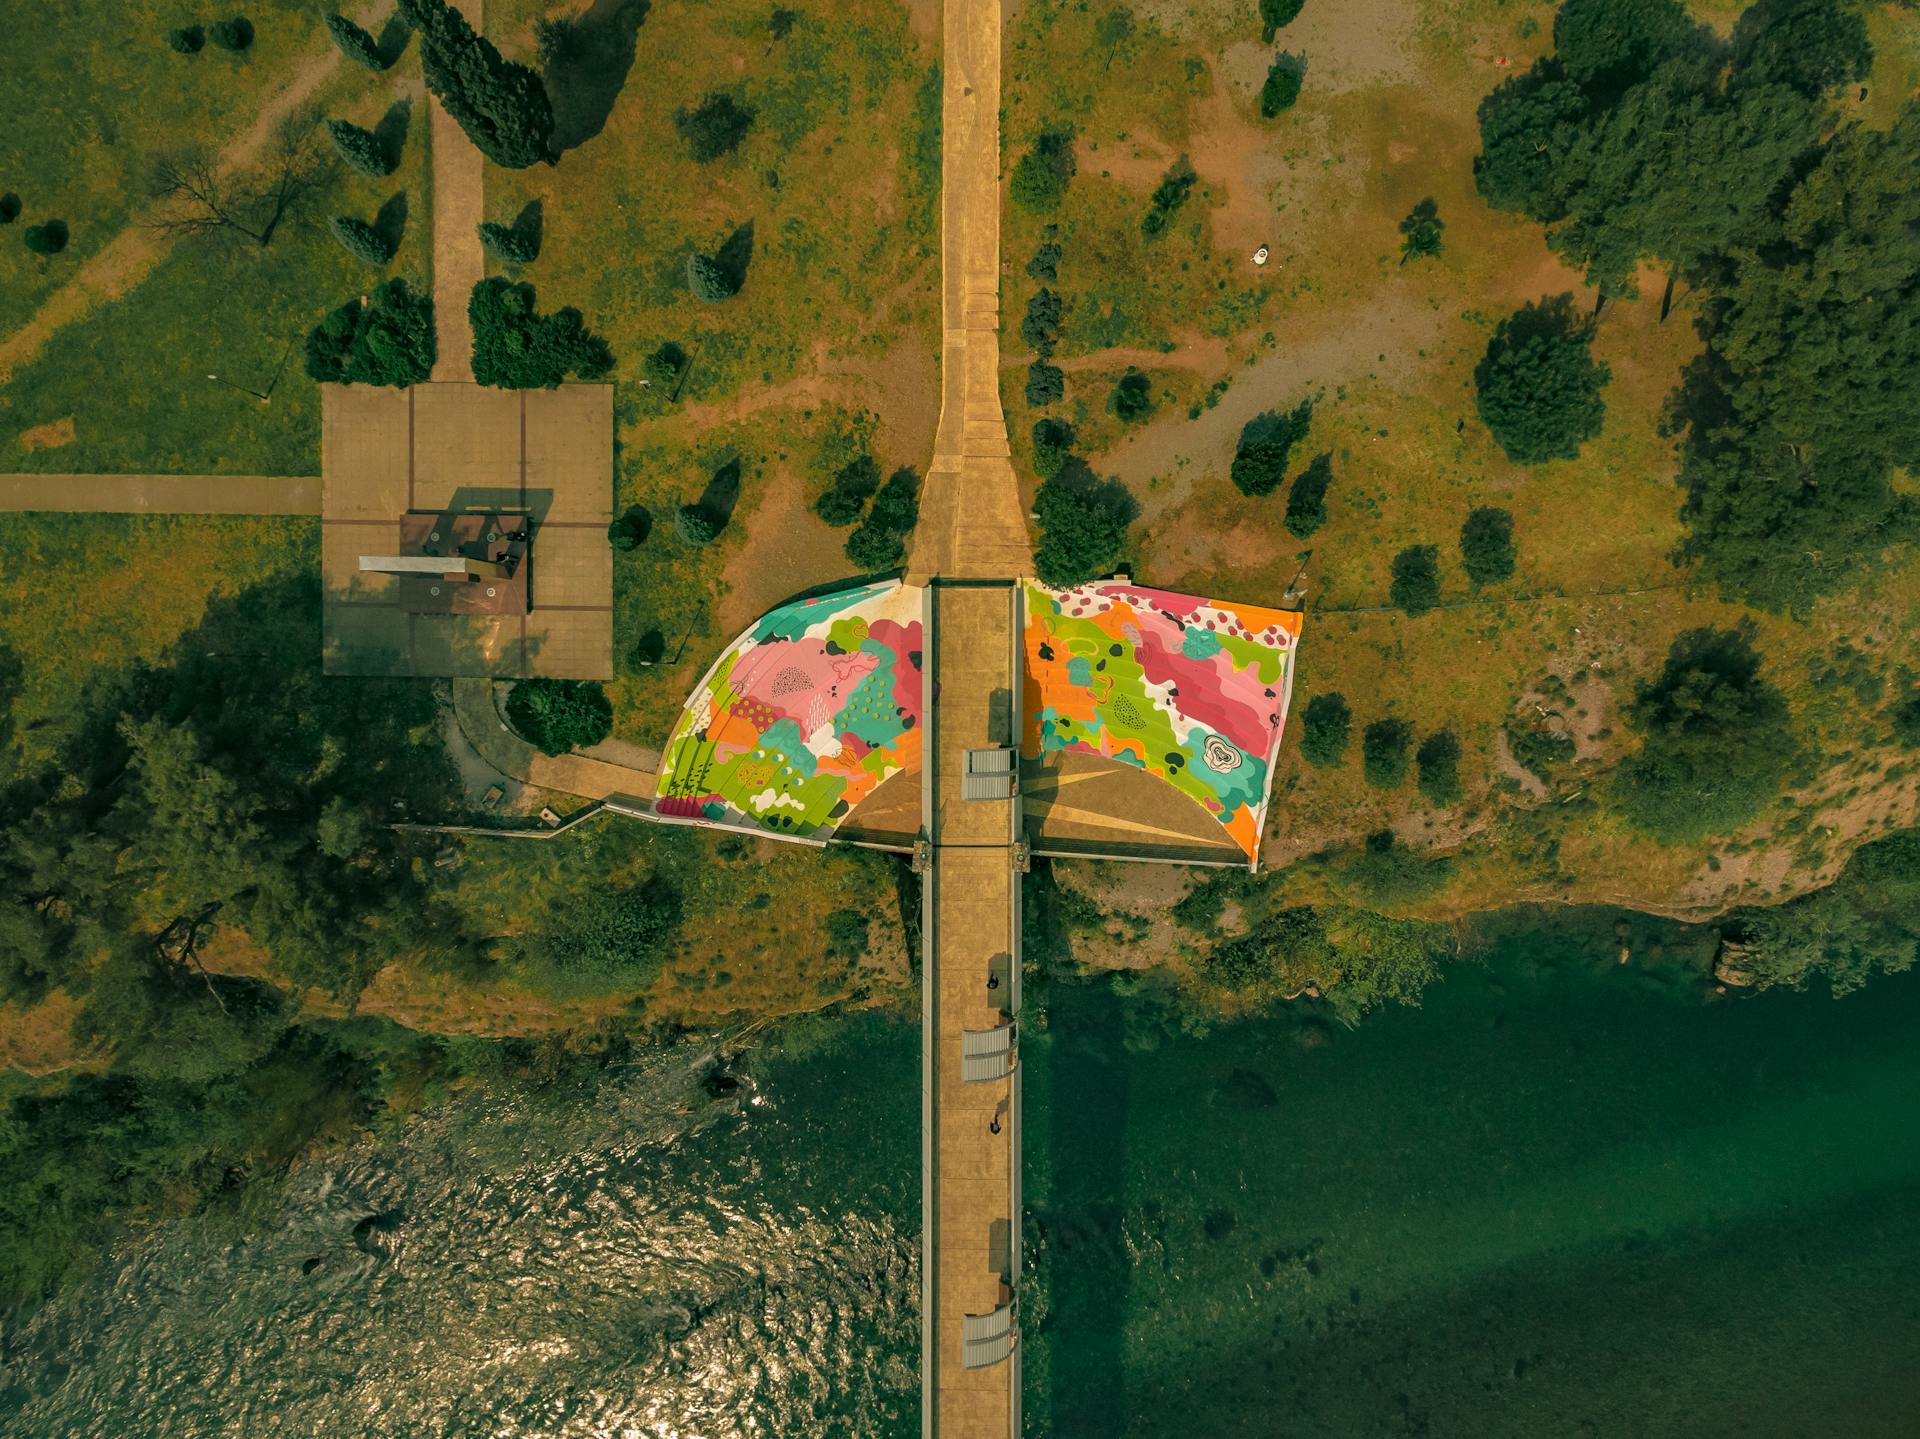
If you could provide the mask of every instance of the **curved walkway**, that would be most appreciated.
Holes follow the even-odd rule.
[[[463,735],[486,763],[502,774],[532,786],[593,799],[616,797],[651,798],[655,792],[655,773],[582,753],[549,757],[511,732],[500,714],[495,701],[496,685],[492,679],[470,678],[452,680],[455,719]]]

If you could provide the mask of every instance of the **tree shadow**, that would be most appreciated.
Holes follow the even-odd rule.
[[[376,45],[379,55],[388,67],[396,63],[406,49],[412,34],[412,28],[401,14],[397,12],[390,17],[382,28],[376,40]]]
[[[409,210],[406,192],[402,190],[397,192],[381,205],[372,222],[372,228],[396,253],[405,233]]]
[[[1089,508],[1104,512],[1119,524],[1130,524],[1139,518],[1141,511],[1138,501],[1124,483],[1117,479],[1101,479],[1080,456],[1069,456],[1055,480],[1051,483],[1083,499]]]
[[[743,286],[752,258],[754,246],[754,222],[749,220],[734,231],[712,257],[730,279],[736,292]]]
[[[716,530],[723,530],[729,522],[739,499],[741,488],[741,464],[737,457],[729,460],[714,472],[696,503],[716,521]]]
[[[527,242],[533,255],[537,257],[543,241],[544,231],[543,202],[537,198],[528,202],[511,223],[510,228],[515,236]]]
[[[551,143],[556,153],[577,147],[601,133],[632,69],[638,32],[650,9],[650,0],[596,0],[583,15],[565,24],[563,35],[544,61],[543,78],[550,96],[555,120]]]
[[[410,126],[412,99],[408,97],[402,97],[394,102],[374,128],[373,132],[387,154],[397,164],[403,153]]]

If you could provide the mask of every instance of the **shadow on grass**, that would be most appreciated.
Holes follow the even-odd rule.
[[[633,67],[638,31],[650,10],[650,0],[596,0],[587,11],[569,24],[565,37],[545,62],[543,78],[551,98],[555,121],[551,142],[556,153],[575,148],[601,133]]]
[[[381,205],[372,222],[372,228],[391,248],[397,251],[404,236],[409,212],[407,193],[403,190],[397,192]]]
[[[696,503],[716,521],[716,531],[724,530],[731,519],[741,493],[741,463],[734,457],[721,466],[711,477]]]
[[[510,228],[515,236],[527,242],[533,255],[537,257],[543,241],[544,233],[543,202],[537,198],[528,202],[511,223]]]
[[[374,132],[388,156],[393,158],[396,165],[403,154],[410,127],[412,102],[409,96],[395,101],[374,128]]]
[[[732,282],[736,292],[744,283],[752,258],[754,246],[754,222],[749,220],[734,231],[712,257]]]
[[[390,17],[382,28],[376,41],[378,52],[389,68],[396,63],[406,49],[413,30],[402,15],[396,13]]]

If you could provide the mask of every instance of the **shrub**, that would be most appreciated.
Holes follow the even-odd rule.
[[[517,943],[517,962],[526,985],[539,992],[559,999],[646,989],[658,976],[683,916],[682,897],[670,882],[658,874],[624,892],[595,886],[576,899],[549,907]]]
[[[814,503],[815,513],[827,524],[838,527],[852,524],[861,517],[867,502],[880,486],[880,472],[877,462],[869,455],[863,454],[854,457],[836,471],[828,487]]]
[[[1399,231],[1402,236],[1401,263],[1405,264],[1410,259],[1438,256],[1443,248],[1441,236],[1444,225],[1438,218],[1436,201],[1429,198],[1421,201],[1400,224]]]
[[[1480,507],[1471,512],[1462,526],[1460,541],[1463,565],[1470,580],[1476,587],[1503,581],[1512,575],[1515,565],[1515,554],[1512,538],[1512,517],[1509,511],[1494,507]]]
[[[1259,109],[1263,118],[1275,118],[1295,104],[1302,87],[1305,63],[1298,57],[1282,53],[1273,61],[1259,94]]]
[[[1030,298],[1020,331],[1023,341],[1033,349],[1040,360],[1050,360],[1057,342],[1063,309],[1060,295],[1043,287]]]
[[[1298,15],[1303,6],[1303,0],[1259,0],[1259,10],[1262,23],[1262,44],[1270,44],[1277,30],[1286,26]]]
[[[26,248],[33,253],[44,256],[56,255],[65,249],[69,240],[69,231],[65,222],[55,219],[26,229],[22,237]]]
[[[396,278],[374,288],[366,304],[354,299],[329,314],[308,334],[305,369],[310,377],[321,382],[405,386],[427,381],[435,359],[435,334],[431,296],[412,293],[404,280]]]
[[[1591,359],[1592,322],[1575,316],[1570,294],[1526,306],[1501,323],[1475,373],[1478,413],[1497,443],[1514,463],[1533,465],[1557,458],[1576,459],[1583,443],[1600,432],[1606,409],[1599,393],[1611,376],[1609,366]]]
[[[1058,402],[1064,395],[1064,373],[1059,367],[1043,362],[1036,362],[1030,365],[1025,391],[1026,404],[1031,407],[1038,408]]]
[[[1397,554],[1391,565],[1390,601],[1411,616],[1419,616],[1433,609],[1439,603],[1440,591],[1437,562],[1438,548],[1430,546],[1409,546]]]
[[[517,682],[508,695],[504,708],[507,721],[517,735],[551,757],[561,755],[574,749],[591,747],[607,738],[611,731],[612,707],[599,682],[536,678]]]
[[[1436,807],[1448,807],[1461,798],[1462,788],[1458,771],[1462,745],[1452,731],[1440,730],[1429,736],[1420,746],[1416,755],[1418,770],[1418,786],[1423,795]]]
[[[1050,480],[1060,473],[1070,453],[1074,437],[1073,426],[1064,420],[1053,418],[1044,418],[1034,423],[1032,433],[1035,472],[1043,480]]]
[[[1076,170],[1072,131],[1064,129],[1042,132],[1028,152],[1016,165],[1010,181],[1010,194],[1014,203],[1024,209],[1036,213],[1050,212],[1057,209]]]
[[[1261,496],[1272,492],[1284,479],[1292,447],[1309,429],[1313,403],[1307,399],[1286,415],[1272,410],[1255,417],[1243,429],[1230,471],[1230,478],[1239,492],[1251,496]]]
[[[1408,766],[1408,751],[1412,734],[1411,725],[1403,719],[1390,716],[1368,725],[1363,734],[1363,772],[1367,782],[1381,789],[1396,789],[1406,778]]]
[[[688,146],[693,159],[699,163],[708,163],[729,153],[742,142],[754,119],[754,112],[726,92],[709,93],[693,110],[682,108],[674,116],[675,128]]]
[[[186,55],[198,54],[203,48],[206,36],[201,26],[194,25],[169,30],[166,36],[167,44],[176,52]]]
[[[1920,694],[1912,694],[1895,706],[1892,715],[1893,735],[1899,743],[1910,748],[1920,748]]]
[[[331,222],[332,233],[343,248],[368,264],[384,268],[394,258],[395,247],[370,224],[355,217],[347,216],[335,216]]]
[[[1332,477],[1331,452],[1323,452],[1315,458],[1293,482],[1288,495],[1284,523],[1287,530],[1297,538],[1307,539],[1323,525],[1327,517],[1325,499]]]
[[[491,42],[477,34],[461,12],[443,0],[399,0],[399,13],[419,34],[422,67],[429,88],[485,157],[506,168],[522,168],[551,158],[550,144],[554,121],[551,103],[540,77],[526,66],[505,60]]]
[[[538,245],[533,236],[514,227],[493,222],[483,222],[478,225],[478,237],[484,250],[503,263],[517,266],[532,263],[538,256]]]
[[[1189,191],[1198,178],[1187,157],[1183,155],[1168,171],[1153,193],[1148,213],[1143,217],[1141,228],[1144,235],[1151,239],[1164,231],[1172,216],[1186,201]]]
[[[1061,245],[1052,241],[1048,241],[1041,244],[1026,267],[1026,273],[1030,278],[1050,284],[1057,281],[1057,267],[1062,255]]]
[[[827,955],[831,958],[846,960],[857,960],[866,954],[869,947],[869,916],[863,911],[843,907],[832,912],[826,918]]]
[[[377,40],[358,24],[337,13],[329,13],[325,22],[336,45],[350,60],[367,70],[377,72],[386,70],[391,62],[382,52]]]
[[[903,539],[897,532],[869,521],[853,531],[845,542],[844,551],[849,561],[864,572],[875,573],[893,568],[903,561],[905,551]]]
[[[15,222],[22,212],[23,204],[17,193],[8,192],[0,196],[0,224],[10,224]]]
[[[1335,691],[1316,695],[1309,701],[1304,711],[1301,739],[1301,756],[1309,763],[1319,768],[1334,767],[1343,763],[1350,735],[1351,713],[1343,694]]]
[[[919,514],[919,477],[911,467],[901,467],[893,473],[874,499],[868,522],[903,536],[916,526]]]
[[[688,259],[688,286],[697,299],[709,303],[719,303],[729,298],[737,292],[738,287],[732,275],[715,258],[694,252]]]
[[[1055,585],[1076,584],[1115,571],[1124,553],[1129,526],[1137,510],[1130,494],[1116,481],[1100,482],[1078,462],[1038,488],[1034,509],[1041,528],[1041,540],[1036,552],[1036,572],[1042,581]]]
[[[1572,761],[1576,757],[1577,747],[1571,735],[1519,717],[1507,719],[1504,730],[1510,751],[1516,763],[1531,773],[1544,784],[1552,784],[1556,768]]]
[[[625,553],[637,549],[648,537],[651,527],[651,517],[648,511],[636,505],[613,520],[608,527],[608,542],[615,551]]]
[[[685,349],[676,342],[666,341],[644,359],[642,373],[653,390],[664,393],[663,398],[672,398],[690,364],[690,358]]]
[[[217,21],[208,27],[207,34],[214,44],[230,52],[238,53],[248,49],[254,41],[254,26],[244,17],[234,17],[226,20]]]
[[[472,368],[475,380],[482,385],[513,389],[556,388],[571,372],[586,380],[602,378],[613,366],[613,357],[605,342],[587,330],[579,310],[569,307],[544,316],[537,312],[534,286],[490,276],[474,287],[468,310],[474,337]]]
[[[711,542],[718,534],[721,527],[719,519],[708,509],[697,502],[682,505],[676,513],[676,527],[683,538],[693,545],[703,546]]]
[[[1154,404],[1149,377],[1138,370],[1129,369],[1118,381],[1109,400],[1109,408],[1124,423],[1137,423],[1152,412]]]
[[[397,156],[391,153],[383,140],[372,131],[343,120],[328,120],[325,127],[335,149],[345,163],[362,174],[377,177],[389,176],[397,166]]]

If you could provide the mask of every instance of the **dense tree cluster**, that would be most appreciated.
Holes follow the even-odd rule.
[[[207,29],[208,38],[216,45],[230,52],[237,53],[250,48],[256,36],[252,23],[246,17],[233,17],[213,22]]]
[[[1302,87],[1305,73],[1305,62],[1303,57],[1282,53],[1272,63],[1259,94],[1259,109],[1263,118],[1274,118],[1291,108],[1296,103]]]
[[[1143,420],[1152,412],[1154,405],[1150,379],[1146,374],[1130,367],[1117,381],[1109,401],[1109,408],[1123,423],[1132,424]]]
[[[827,524],[838,527],[852,525],[860,519],[868,501],[882,484],[879,463],[869,454],[863,452],[854,456],[836,470],[826,488],[813,504],[814,512]]]
[[[1802,987],[1814,975],[1824,975],[1835,997],[1855,991],[1876,972],[1890,973],[1908,970],[1920,954],[1920,832],[1908,831],[1868,844],[1857,850],[1832,886],[1778,906],[1737,909],[1730,918],[1729,935],[1739,946],[1728,960],[1757,987]]]
[[[627,890],[596,887],[551,914],[549,923],[537,926],[519,940],[513,963],[521,979],[536,992],[561,999],[616,990],[643,990],[658,976],[683,916],[683,901],[679,890],[665,877],[657,874]]]
[[[1576,459],[1583,443],[1599,433],[1606,409],[1599,393],[1611,377],[1608,366],[1591,358],[1592,322],[1574,315],[1571,294],[1527,305],[1500,323],[1475,373],[1478,414],[1502,449],[1515,463],[1534,465],[1558,458]]]
[[[1422,742],[1416,753],[1418,787],[1425,798],[1436,807],[1448,807],[1458,802],[1462,794],[1459,766],[1462,750],[1459,739],[1450,730],[1439,730]]]
[[[555,756],[597,745],[611,733],[612,707],[601,686],[597,682],[541,678],[522,680],[510,690],[505,705],[505,717],[515,732],[545,754]]]
[[[849,561],[865,572],[873,573],[893,568],[905,560],[906,540],[917,523],[919,512],[919,477],[911,467],[902,467],[893,473],[875,496],[866,519],[847,539],[844,550]]]
[[[1387,717],[1369,724],[1364,731],[1362,744],[1363,772],[1367,782],[1382,790],[1396,788],[1404,782],[1408,768],[1408,754],[1412,737],[1412,727],[1406,720],[1396,717]]]
[[[1030,297],[1020,331],[1023,341],[1032,348],[1037,358],[1043,361],[1051,359],[1058,341],[1063,312],[1063,304],[1060,296],[1052,290],[1042,287]]]
[[[506,168],[521,168],[550,159],[554,118],[550,101],[540,77],[528,67],[505,60],[489,41],[477,34],[461,12],[445,0],[398,0],[399,12],[419,35],[422,64],[428,87],[485,157]]]
[[[1438,963],[1446,951],[1444,928],[1340,907],[1268,907],[1260,891],[1237,893],[1242,909],[1255,911],[1246,933],[1217,942],[1199,961],[1199,977],[1209,986],[1254,1007],[1309,991],[1325,998],[1335,1014],[1350,1022],[1381,1003],[1417,1004],[1426,986],[1439,976]]]
[[[557,387],[570,373],[588,381],[604,377],[614,364],[607,344],[587,330],[579,310],[569,307],[541,316],[534,286],[491,276],[475,286],[468,309],[474,336],[472,367],[475,380],[483,385],[514,389]]]
[[[1099,481],[1079,458],[1072,458],[1037,490],[1034,509],[1042,532],[1035,557],[1037,575],[1047,584],[1071,585],[1115,572],[1125,553],[1129,526],[1137,514],[1137,506],[1128,490],[1117,481]]]
[[[1183,155],[1170,168],[1152,194],[1148,213],[1142,218],[1141,227],[1143,235],[1150,239],[1162,233],[1170,222],[1172,217],[1184,204],[1198,177],[1188,158]]]
[[[1304,0],[1259,0],[1259,11],[1262,24],[1262,44],[1271,44],[1277,31],[1291,23],[1297,16],[1303,7]]]
[[[1044,418],[1035,422],[1032,429],[1032,439],[1035,473],[1043,480],[1050,480],[1059,474],[1070,456],[1075,435],[1072,425],[1063,419]]]
[[[204,29],[199,24],[170,29],[166,36],[169,47],[178,53],[186,55],[198,54],[203,50],[206,38]]]
[[[322,382],[409,386],[429,379],[436,354],[432,298],[425,294],[414,295],[403,279],[395,278],[375,288],[365,301],[356,299],[329,313],[307,336],[305,369],[310,377]]]
[[[1230,470],[1230,478],[1239,492],[1251,496],[1263,496],[1275,490],[1284,479],[1293,446],[1306,435],[1310,427],[1313,410],[1312,400],[1303,400],[1292,412],[1267,411],[1248,422],[1242,431]]]
[[[1390,598],[1392,603],[1410,615],[1417,617],[1435,608],[1440,603],[1440,589],[1437,548],[1430,545],[1404,547],[1391,562]]]

